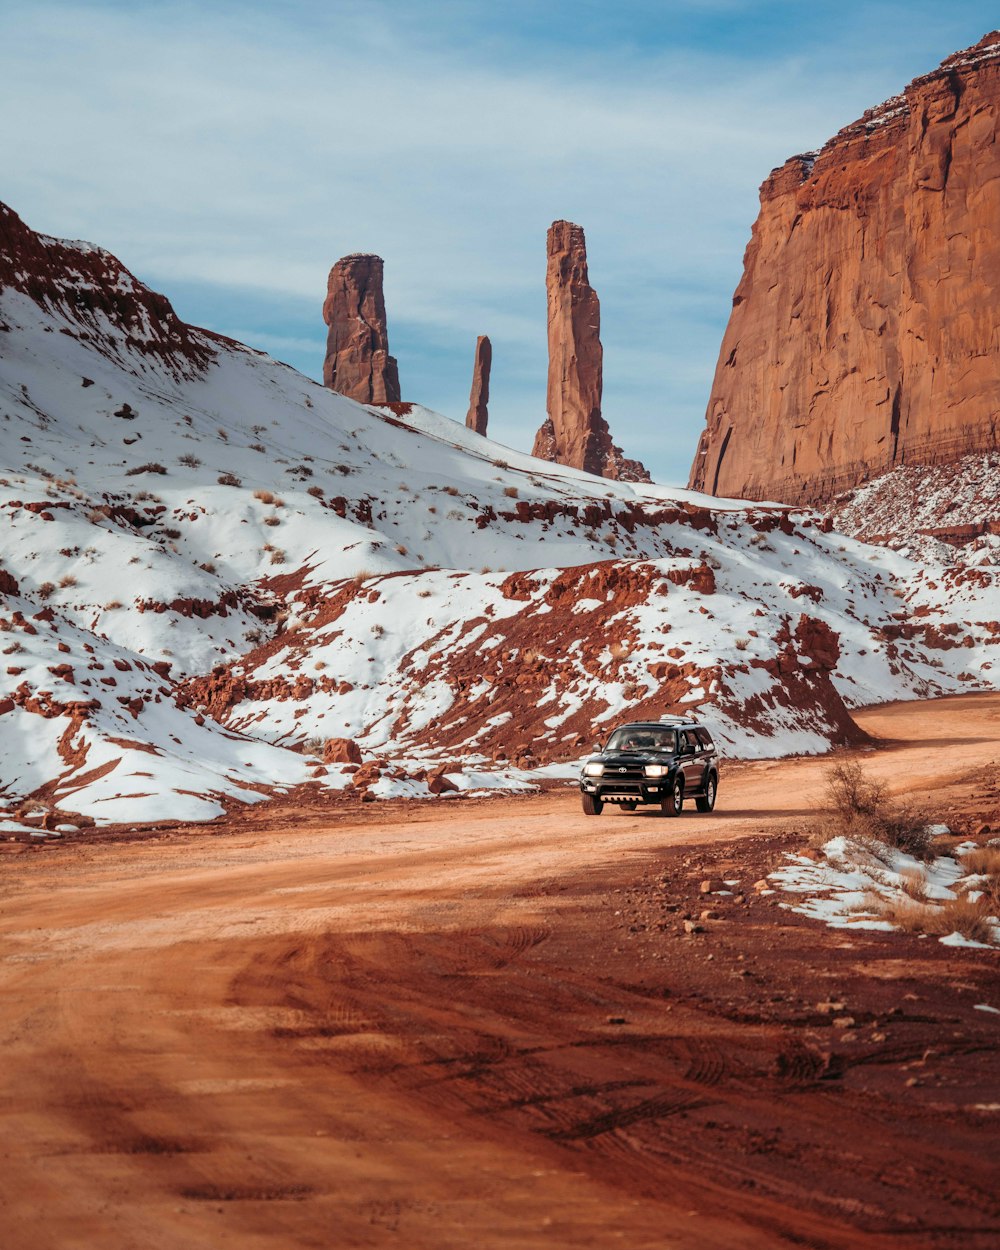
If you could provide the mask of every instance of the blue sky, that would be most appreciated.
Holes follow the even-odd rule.
[[[602,301],[606,417],[625,453],[642,458],[660,481],[685,481],[702,422],[717,354],[764,177],[789,155],[819,146],[839,128],[999,24],[993,6],[980,3],[745,3],[740,0],[587,2],[339,0],[221,3],[1,0],[0,91],[5,119],[2,198],[37,230],[100,243],[171,300],[182,317],[244,340],[319,378],[325,335],[320,313],[329,266],[348,251],[375,251],[384,257],[391,348],[399,360],[403,396],[464,420],[476,335],[489,333],[495,349],[489,432],[511,446],[529,448],[546,403],[545,234],[554,218],[577,220],[587,232],[591,279]]]

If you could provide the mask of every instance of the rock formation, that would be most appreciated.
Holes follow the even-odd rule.
[[[766,180],[714,380],[704,433],[692,468],[690,486],[722,495],[824,504],[839,493],[902,463],[947,463],[1000,446],[1000,345],[997,328],[1000,280],[1000,32],[993,32],[837,134],[820,152],[791,158]]]
[[[401,401],[397,362],[389,353],[383,286],[383,259],[369,254],[352,254],[337,261],[329,273],[327,296],[323,306],[323,318],[329,329],[323,372],[324,385],[361,403],[381,405]]]
[[[489,384],[492,356],[491,341],[486,335],[477,338],[470,403],[466,419],[467,427],[484,436],[487,432],[488,418]]]
[[[584,231],[580,226],[564,221],[553,222],[547,237],[548,357],[547,419],[536,435],[532,454],[540,458],[572,466],[600,476],[633,481],[649,481],[649,474],[639,462],[627,459],[612,442],[608,426],[601,414],[603,353],[600,338],[600,307],[598,297],[589,282]]]

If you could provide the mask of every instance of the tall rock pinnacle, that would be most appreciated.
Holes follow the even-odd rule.
[[[488,420],[489,385],[492,355],[491,340],[484,335],[477,338],[470,401],[466,422],[467,427],[482,435],[486,436]]]
[[[840,131],[820,151],[792,157],[766,179],[715,374],[704,431],[692,469],[690,486],[715,494],[821,505],[899,465],[944,464],[999,448],[1000,353],[996,339],[1000,290],[1000,31],[994,31]]]
[[[383,286],[383,259],[372,254],[352,254],[337,261],[329,273],[327,296],[323,306],[323,318],[329,329],[323,372],[324,386],[365,404],[386,404],[401,401],[397,362],[389,353]]]
[[[600,338],[600,303],[589,281],[584,230],[578,225],[562,220],[552,223],[547,235],[548,358],[547,419],[536,435],[532,455],[575,467],[597,475],[621,480],[648,481],[650,476],[639,462],[627,460],[611,440],[609,429],[601,414],[603,353]]]

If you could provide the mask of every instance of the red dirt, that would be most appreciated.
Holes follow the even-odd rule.
[[[0,1076],[0,1210],[4,1250],[357,1247],[630,1247],[992,1250],[1000,1241],[1000,1173],[994,1149],[1000,1101],[1000,1018],[974,1008],[998,1002],[995,952],[950,949],[909,935],[833,931],[793,915],[750,888],[788,849],[807,842],[827,761],[796,760],[728,767],[717,813],[668,821],[650,812],[585,819],[573,794],[558,792],[527,799],[260,809],[218,826],[130,838],[118,831],[0,859],[0,1030],[6,1062]],[[1000,756],[1000,695],[877,708],[858,717],[886,746],[861,756],[900,793],[924,790],[955,827],[1000,822],[995,762]],[[732,895],[700,894],[705,878],[740,879]]]

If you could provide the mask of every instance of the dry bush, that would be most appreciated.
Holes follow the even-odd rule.
[[[249,444],[249,449],[253,450],[260,453],[265,453],[266,449],[264,446],[258,443]]]
[[[424,588],[418,591],[416,596],[423,598],[431,597],[433,592],[429,589]]]
[[[262,489],[258,489],[253,491],[253,497],[266,505],[271,505],[274,501],[274,495],[270,490]]]
[[[104,609],[107,611],[117,610],[122,608],[123,606],[122,602],[117,600],[111,600],[104,605]]]
[[[385,633],[385,629],[380,623],[376,622],[371,627],[371,632],[374,637],[379,638],[383,637]]]
[[[18,641],[14,641],[13,643],[3,649],[3,654],[8,655],[20,653],[24,651],[23,645]]]
[[[443,492],[449,495],[457,497],[460,493],[456,487],[450,485],[442,488]]]
[[[961,855],[961,864],[968,873],[988,875],[1000,875],[1000,848],[987,846],[978,848],[966,852]]]
[[[186,467],[193,468],[197,468],[201,466],[202,462],[198,457],[190,453],[186,453],[179,458],[179,463]]]
[[[928,831],[929,819],[927,814],[907,806],[897,806],[890,801],[884,783],[870,776],[858,761],[844,761],[828,771],[826,796],[833,813],[833,833],[851,837],[871,849],[874,843],[881,843],[922,860],[930,856],[931,835]]]
[[[217,478],[218,484],[236,487],[240,487],[242,484],[241,480],[231,472],[225,472]]]
[[[286,553],[280,549],[275,549],[271,551],[270,558],[270,563],[273,565],[280,565],[286,563]]]
[[[509,486],[504,489],[504,494],[506,497],[514,499],[518,498],[518,489],[513,486]]]
[[[971,900],[963,896],[936,904],[921,903],[908,898],[897,900],[877,899],[870,910],[903,931],[941,937],[957,932],[969,940],[991,944],[995,942],[989,903],[984,899]]]
[[[165,537],[172,540],[175,540],[181,537],[181,531],[175,528],[165,528],[162,532]]]
[[[264,518],[263,524],[269,527],[274,527],[280,525],[281,522],[279,517],[272,515]]]
[[[214,563],[210,561],[205,561],[198,566],[204,571],[210,574],[215,574],[216,570],[216,567]]]
[[[408,553],[408,548],[403,544],[397,544],[396,549],[397,553],[405,557]]]
[[[36,593],[38,597],[43,600],[49,599],[56,589],[56,585],[52,582],[46,581],[39,586]]]
[[[77,586],[78,584],[77,578],[71,574],[66,574],[60,578],[59,583],[60,588],[69,588]]]
[[[152,473],[160,475],[167,475],[167,470],[163,465],[155,462],[150,462],[125,471],[127,476],[132,476],[147,473]]]
[[[750,641],[748,637],[740,637],[735,640],[734,646],[735,645],[736,650],[743,651],[747,650]]]
[[[308,487],[307,494],[313,497],[320,499],[324,498],[324,493],[323,488],[318,485]]]
[[[362,583],[378,575],[375,572],[369,569],[364,568],[353,574],[353,581],[358,584]]]

